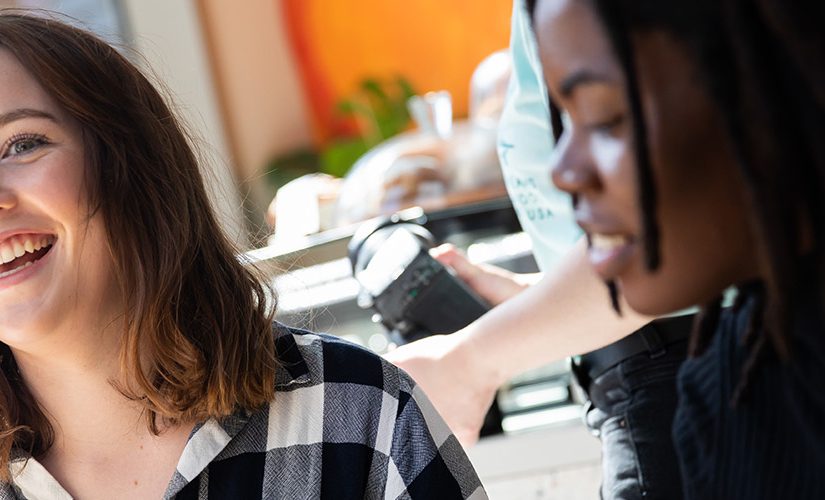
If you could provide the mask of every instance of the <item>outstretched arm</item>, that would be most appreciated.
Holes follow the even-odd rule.
[[[515,294],[466,328],[450,335],[430,337],[399,348],[385,356],[411,374],[428,395],[463,445],[475,443],[485,414],[498,387],[517,374],[567,356],[588,352],[613,342],[633,332],[651,319],[638,315],[625,306],[621,318],[611,308],[605,286],[590,269],[586,255],[586,243],[582,239],[551,273],[546,273],[540,281]],[[485,293],[469,282],[481,295]]]

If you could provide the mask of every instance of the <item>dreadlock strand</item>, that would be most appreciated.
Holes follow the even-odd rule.
[[[825,45],[821,36],[821,21],[825,16],[825,5],[820,2],[780,2],[769,0],[758,0],[756,3],[770,30],[787,45],[786,52],[790,62],[803,73],[803,78],[799,78],[798,85],[807,91],[820,110],[825,108],[825,88],[822,84],[825,80],[825,66],[818,64],[811,64],[811,61],[825,61]]]
[[[643,114],[635,61],[632,44],[628,33],[627,22],[619,10],[618,2],[607,0],[595,0],[596,5],[603,13],[603,21],[606,25],[608,34],[612,40],[617,57],[624,68],[627,82],[627,95],[632,118],[633,138],[637,167],[637,182],[640,198],[645,266],[650,272],[658,269],[660,262],[660,251],[659,247],[660,233],[656,215],[657,197],[650,159],[647,137],[647,128]]]
[[[767,340],[767,336],[760,336],[756,341],[744,364],[741,377],[731,396],[729,403],[732,408],[736,408],[747,396],[751,385],[751,380],[760,362],[764,357],[766,353]]]
[[[610,280],[606,283],[608,290],[612,307],[618,316],[622,316],[621,305],[620,306],[619,293],[618,288],[615,280]]]
[[[752,300],[752,308],[748,317],[746,327],[741,342],[744,347],[749,348],[753,346],[762,330],[764,322],[765,309],[764,296],[761,290],[748,294]]]
[[[690,336],[688,348],[688,355],[691,357],[697,357],[704,353],[712,340],[719,323],[723,300],[723,296],[718,296],[704,305],[700,310],[695,319],[693,329]]]

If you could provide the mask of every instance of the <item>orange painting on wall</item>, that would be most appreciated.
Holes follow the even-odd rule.
[[[475,67],[488,55],[508,45],[512,1],[505,0],[275,0],[280,2],[291,44],[309,102],[316,142],[322,143],[330,138],[349,134],[352,125],[336,114],[335,107],[339,100],[353,93],[364,78],[391,80],[399,76],[406,78],[418,92],[447,89],[453,95],[455,116],[466,116],[470,78]]]

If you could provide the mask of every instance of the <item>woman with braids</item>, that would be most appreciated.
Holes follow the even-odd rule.
[[[530,7],[554,114],[566,114],[559,127],[560,142],[553,159],[553,181],[571,194],[578,222],[588,234],[590,262],[616,298],[620,293],[633,309],[646,314],[660,315],[696,304],[704,306],[690,342],[691,356],[679,373],[679,403],[673,429],[687,499],[825,498],[825,294],[825,148],[825,73],[820,62],[825,59],[825,6],[819,3],[776,0],[538,0]],[[722,309],[722,294],[729,285],[737,289],[734,307]]]
[[[194,149],[168,106],[144,76],[118,52],[90,34],[57,21],[0,11],[0,499],[131,498],[482,498],[486,497],[461,447],[408,376],[369,352],[330,337],[292,330],[272,322],[272,297],[252,271],[239,263],[208,204]]]

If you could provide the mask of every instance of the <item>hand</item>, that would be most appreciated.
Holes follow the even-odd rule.
[[[495,377],[495,371],[473,352],[471,338],[457,331],[455,334],[431,336],[400,347],[388,353],[384,357],[410,374],[416,382],[424,391],[459,441],[465,447],[469,447],[476,442],[487,411],[492,402],[499,384]]]
[[[493,306],[497,305],[511,298],[526,288],[536,280],[537,275],[521,275],[493,265],[485,264],[475,264],[470,262],[466,255],[451,244],[445,244],[430,250],[431,255],[443,264],[452,268],[460,279],[466,283],[478,294]]]

